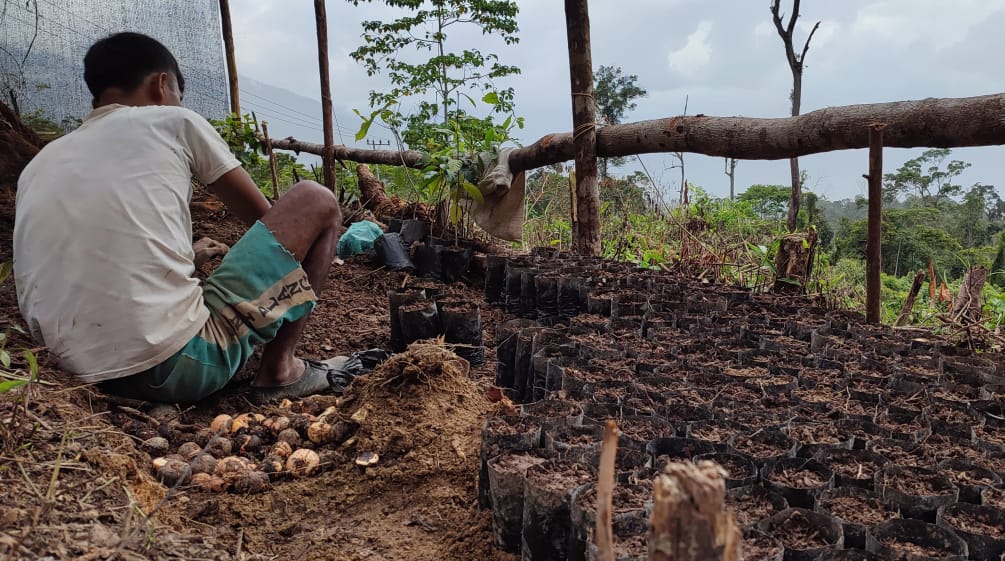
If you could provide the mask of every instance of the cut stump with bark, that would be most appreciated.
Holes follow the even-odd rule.
[[[709,461],[701,461],[696,464],[690,461],[668,463],[664,473],[655,480],[653,506],[648,539],[650,561],[739,561],[742,536],[732,512],[725,509],[725,485],[726,471],[716,463]]]
[[[817,240],[817,235],[815,229],[804,233],[794,233],[785,235],[781,240],[775,260],[775,275],[773,291],[777,293],[800,293],[804,292],[812,270]]]
[[[974,266],[967,271],[962,282],[957,296],[954,302],[950,316],[954,321],[967,325],[979,322],[981,317],[982,303],[982,290],[988,276],[988,270],[983,266]]]

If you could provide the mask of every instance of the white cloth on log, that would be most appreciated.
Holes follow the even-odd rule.
[[[521,241],[524,222],[525,172],[520,172],[514,177],[507,160],[514,148],[502,148],[496,158],[487,153],[480,155],[486,171],[477,186],[483,198],[483,203],[467,198],[462,201],[462,205],[478,226],[491,235],[507,241]]]

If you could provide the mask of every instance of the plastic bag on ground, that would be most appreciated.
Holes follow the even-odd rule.
[[[374,241],[384,233],[378,224],[368,221],[361,221],[352,224],[341,237],[338,242],[337,251],[339,257],[345,259],[353,255],[363,254],[373,249]]]

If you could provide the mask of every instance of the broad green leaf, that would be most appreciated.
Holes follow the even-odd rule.
[[[484,203],[484,198],[477,186],[472,183],[468,181],[463,181],[462,186],[465,191],[471,199],[475,200],[477,203],[482,204]]]
[[[6,350],[0,350],[0,363],[5,368],[9,369],[11,365],[11,358],[9,354]]]
[[[488,104],[493,105],[497,105],[499,102],[499,98],[497,92],[488,92],[484,97],[483,95],[482,101]]]
[[[10,380],[8,381],[0,382],[0,395],[17,388],[23,386],[28,383],[26,380]]]

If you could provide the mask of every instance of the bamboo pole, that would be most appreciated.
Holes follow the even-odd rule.
[[[325,185],[334,192],[335,188],[334,165],[334,144],[333,113],[328,56],[328,35],[325,0],[314,0],[315,9],[321,89],[321,96],[323,116],[324,149],[321,155]]]
[[[868,323],[876,324],[880,323],[881,289],[881,267],[882,263],[881,246],[882,207],[883,131],[887,124],[876,123],[869,126],[869,173],[865,176],[868,181],[868,228],[866,254],[866,318]]]
[[[590,42],[590,26],[588,0],[565,0],[568,48],[570,64],[573,123],[574,130],[572,139],[575,155],[577,227],[574,233],[573,245],[576,252],[583,255],[599,255],[601,251],[598,172],[596,148],[596,104],[593,96],[594,92],[592,61]]]
[[[229,5],[229,0],[219,0],[224,44],[227,67],[230,96],[231,113],[240,116],[240,109],[239,92],[234,41],[231,17]]]
[[[596,521],[596,542],[599,554],[599,561],[615,561],[612,515],[613,507],[613,492],[615,484],[615,466],[618,432],[615,420],[607,420],[604,428],[598,474]]]
[[[273,185],[273,195],[270,202],[274,202],[280,197],[277,163],[272,144],[268,131],[268,126],[265,120],[261,124],[263,134],[265,142],[266,152],[269,158],[270,168]]]

